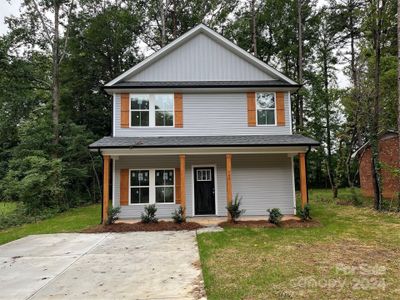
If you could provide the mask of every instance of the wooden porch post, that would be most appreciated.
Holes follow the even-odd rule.
[[[228,206],[232,204],[232,187],[231,176],[232,170],[231,161],[232,155],[230,154],[226,154],[226,179],[227,205]],[[228,221],[230,218],[229,213],[228,215]]]
[[[109,195],[109,176],[110,156],[108,155],[104,155],[103,158],[103,209],[102,213],[103,219],[103,224],[105,224],[108,216]]]
[[[184,214],[186,217],[186,206],[185,187],[185,156],[186,155],[183,154],[179,155],[180,165],[180,189],[181,205],[184,210]]]
[[[306,168],[306,162],[305,153],[299,153],[299,163],[300,177],[300,181],[301,201],[301,208],[303,209],[304,207],[308,202],[307,183]]]

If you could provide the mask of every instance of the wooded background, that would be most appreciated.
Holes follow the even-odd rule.
[[[395,0],[340,0],[324,1],[324,5],[312,0],[227,0],[223,1],[171,0],[136,1],[132,0],[23,0],[21,4],[21,15],[5,19],[10,30],[0,38],[0,200],[24,201],[30,213],[38,213],[46,207],[62,210],[88,202],[98,202],[100,198],[101,157],[97,154],[90,154],[87,147],[92,141],[111,133],[111,98],[100,89],[104,84],[142,60],[146,56],[162,47],[201,22],[205,24],[289,77],[304,85],[297,94],[292,95],[294,131],[321,141],[321,147],[309,154],[309,173],[310,187],[330,187],[335,197],[339,187],[358,185],[357,161],[351,158],[356,149],[367,141],[372,141],[376,208],[380,207],[379,175],[382,167],[377,156],[377,140],[379,134],[388,130],[397,130],[398,106],[397,72],[398,62],[397,4]],[[339,63],[349,83],[344,87],[338,87],[336,76]]]

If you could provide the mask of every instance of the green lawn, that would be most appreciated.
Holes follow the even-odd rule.
[[[88,227],[99,224],[100,220],[100,215],[101,205],[91,205],[83,207],[71,209],[64,213],[59,214],[51,218],[37,222],[9,228],[0,232],[0,244],[2,244],[33,234],[55,233],[66,232],[75,232],[80,231]]]
[[[311,299],[400,299],[400,214],[379,213],[366,206],[361,208],[336,204],[331,198],[330,192],[326,190],[314,190],[309,192],[313,217],[322,223],[322,227],[302,229],[227,229],[223,232],[215,233],[205,233],[198,236],[198,241],[204,278],[208,299],[286,299],[290,298]],[[351,195],[349,190],[340,190],[340,198],[350,199]],[[364,205],[372,206],[372,201],[364,199]]]

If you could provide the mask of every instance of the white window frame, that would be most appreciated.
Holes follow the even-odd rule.
[[[256,93],[255,102],[256,122],[256,126],[259,127],[277,126],[277,119],[276,102],[276,92],[258,92]],[[267,94],[265,93],[274,94],[275,104],[273,109],[274,111],[274,124],[259,124],[258,117],[257,97],[258,94]],[[264,110],[272,110],[272,108],[268,108],[270,109],[261,109]]]
[[[129,205],[139,205],[144,206],[142,205],[147,205],[151,204],[151,173],[149,169],[145,168],[139,168],[141,169],[136,168],[134,169],[129,169]],[[131,198],[132,188],[136,188],[143,187],[141,186],[132,186],[131,183],[131,175],[132,171],[149,171],[149,185],[147,186],[143,186],[144,187],[148,187],[149,189],[149,202],[147,203],[131,203]]]
[[[174,94],[168,93],[146,94],[129,93],[129,127],[137,129],[138,128],[142,129],[147,128],[170,128],[175,127],[175,107]],[[172,96],[172,108],[173,120],[172,125],[164,126],[158,126],[156,125],[155,112],[156,112],[155,105],[155,96],[158,95],[168,95]],[[144,96],[148,98],[149,100],[149,125],[147,126],[132,126],[132,121],[131,119],[132,115],[132,111],[138,111],[137,109],[133,110],[131,107],[131,98],[134,96]]]
[[[175,184],[176,186],[175,177],[175,169],[171,168],[156,168],[158,169],[154,169],[154,203],[157,204],[175,204]],[[173,189],[173,202],[156,202],[156,188],[158,187],[172,187]],[[160,171],[172,171],[173,173],[173,185],[156,185],[155,182],[155,174],[157,170]]]
[[[161,167],[157,168],[139,168],[129,169],[129,202],[129,206],[144,206],[152,204],[161,205],[172,205],[176,204],[176,176],[175,169],[173,168],[166,168]],[[143,170],[149,171],[149,203],[131,203],[131,189],[135,186],[131,186],[131,172],[134,171],[140,171]],[[173,172],[174,181],[173,190],[173,202],[156,202],[156,187],[163,187],[161,186],[156,186],[155,183],[155,174],[156,170],[172,170]]]

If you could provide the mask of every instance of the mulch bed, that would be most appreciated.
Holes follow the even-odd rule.
[[[124,232],[147,231],[173,231],[190,230],[194,230],[205,227],[195,222],[187,222],[179,224],[173,222],[165,221],[160,221],[157,223],[152,223],[146,224],[141,222],[135,223],[118,223],[110,225],[99,225],[86,229],[81,232],[86,233],[93,233],[116,232]]]
[[[245,221],[238,221],[237,223],[227,222],[228,221],[219,223],[219,226],[225,228],[225,227],[234,228],[279,228],[277,227],[286,228],[302,228],[317,227],[322,225],[319,222],[314,220],[306,221],[297,220],[291,219],[292,220],[288,220],[282,221],[280,225],[278,226],[274,224],[268,222],[264,220],[259,220],[251,221],[253,220]]]

